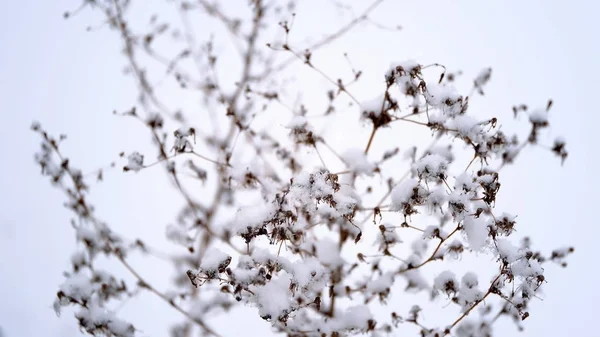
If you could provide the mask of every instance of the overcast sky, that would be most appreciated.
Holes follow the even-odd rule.
[[[549,97],[554,100],[549,135],[565,137],[571,154],[562,168],[558,159],[544,151],[533,151],[503,172],[503,183],[499,206],[519,216],[519,235],[531,235],[540,249],[549,250],[561,245],[574,245],[576,250],[567,269],[547,268],[546,277],[549,281],[543,299],[535,302],[524,335],[533,337],[561,336],[576,332],[590,337],[595,326],[599,283],[597,239],[600,235],[596,214],[598,181],[594,171],[600,141],[597,137],[600,48],[598,44],[598,3],[589,0],[565,1],[409,1],[387,0],[372,16],[389,25],[403,25],[402,33],[374,33],[373,27],[357,30],[325,51],[320,61],[333,72],[346,70],[339,63],[340,52],[349,52],[354,64],[379,76],[392,61],[414,59],[423,64],[438,62],[474,76],[481,68],[490,66],[494,69],[493,78],[479,107],[499,117],[510,118],[512,104],[526,103],[543,105]],[[144,131],[111,115],[112,110],[132,106],[135,86],[119,72],[125,64],[115,34],[106,29],[87,34],[85,27],[99,22],[100,14],[85,12],[71,21],[62,20],[62,13],[79,5],[75,0],[38,1],[6,1],[0,26],[0,96],[4,104],[0,117],[0,151],[3,164],[0,169],[0,324],[6,337],[47,336],[77,336],[76,322],[70,317],[56,318],[51,305],[74,246],[74,236],[59,192],[52,189],[34,164],[33,155],[39,145],[38,138],[28,130],[32,120],[39,120],[49,130],[70,136],[64,148],[85,170],[105,165],[116,158],[116,153],[148,142]],[[140,177],[115,175],[91,194],[108,223],[117,223],[119,232],[136,236],[142,231],[149,242],[158,242],[172,214],[163,210],[163,205],[149,196],[160,194],[165,185],[164,177],[149,185]],[[178,316],[154,298],[146,297],[122,309],[137,319],[144,336],[165,336],[164,320],[178,320]],[[316,0],[304,0],[297,17],[299,28],[308,33],[337,26],[330,21],[334,12]],[[225,336],[233,336],[248,329],[219,321]],[[512,335],[513,326],[500,325],[503,335]],[[170,281],[156,277],[155,284],[165,289]],[[142,271],[151,275],[154,265],[139,265]],[[266,324],[258,323],[255,331],[268,331]],[[350,2],[358,8],[364,8],[365,1]],[[374,91],[364,93],[364,98],[376,95]]]

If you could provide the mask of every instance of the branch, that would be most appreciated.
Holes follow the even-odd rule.
[[[132,275],[139,281],[141,286],[147,289],[169,304],[178,311],[189,319],[196,323],[200,326],[208,333],[216,337],[220,337],[222,336],[215,332],[212,328],[208,327],[204,321],[199,318],[193,316],[188,312],[183,309],[172,300],[152,286],[135,270],[131,266],[123,257],[122,254],[115,253],[119,260]]]

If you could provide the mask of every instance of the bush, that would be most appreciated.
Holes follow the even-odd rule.
[[[140,275],[129,261],[131,254],[153,255],[156,250],[141,240],[122,237],[100,218],[88,195],[94,179],[101,182],[107,169],[83,174],[59,147],[66,136],[53,137],[36,122],[31,128],[43,138],[35,159],[54,186],[65,192],[67,208],[73,212],[73,226],[79,247],[53,304],[57,313],[72,306],[81,329],[92,335],[134,336],[139,328],[109,309],[109,303],[121,302],[143,290],[154,294],[185,316],[185,322],[173,325],[172,336],[190,336],[194,330],[219,337],[206,318],[215,310],[241,305],[256,307],[257,318],[267,321],[274,331],[291,336],[344,336],[364,334],[377,337],[408,326],[421,336],[491,336],[494,321],[506,315],[518,325],[529,316],[529,305],[545,282],[544,265],[553,262],[566,266],[564,259],[574,248],[560,248],[546,255],[533,249],[528,238],[516,243],[511,237],[517,226],[517,216],[495,210],[502,168],[515,163],[525,147],[538,144],[540,132],[548,128],[552,100],[535,110],[521,104],[513,107],[514,117],[527,116],[530,130],[524,138],[500,129],[501,119],[481,116],[469,109],[469,101],[482,98],[493,70],[484,68],[471,83],[469,95],[460,94],[461,72],[451,72],[439,64],[422,64],[414,60],[393,63],[373,86],[380,86],[381,95],[363,102],[352,88],[363,79],[363,71],[355,70],[348,55],[344,55],[353,76],[338,79],[315,61],[319,51],[367,21],[382,1],[374,1],[362,14],[303,50],[290,41],[295,17],[293,3],[276,4],[255,0],[248,2],[248,17],[235,18],[211,1],[175,2],[176,18],[151,16],[149,27],[136,28],[146,12],[140,4],[125,0],[86,1],[81,8],[103,12],[107,24],[122,40],[128,71],[140,89],[136,106],[114,114],[137,120],[147,130],[157,155],[135,151],[121,153],[123,174],[142,174],[161,166],[184,201],[183,209],[166,229],[166,238],[179,246],[169,260],[175,268],[173,290],[163,293]],[[189,17],[215,18],[227,33],[200,43]],[[435,306],[453,305],[456,316],[453,320],[422,319],[428,297]],[[119,261],[136,280],[134,284],[99,266],[100,255]],[[480,271],[461,271],[473,257],[494,257],[492,277]],[[202,101],[197,112],[171,109],[166,101],[189,95]],[[289,69],[317,76],[326,84],[304,85],[301,80],[290,81]],[[563,162],[567,157],[564,140],[545,147]],[[407,312],[395,312],[396,301],[414,300]],[[219,40],[230,41],[229,49],[219,50]],[[222,76],[238,76],[234,84],[223,81]],[[429,146],[419,145],[425,136],[432,140]],[[234,63],[237,52],[242,62]]]

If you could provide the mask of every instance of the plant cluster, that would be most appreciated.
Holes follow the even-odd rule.
[[[561,248],[547,254],[535,250],[528,238],[517,242],[511,237],[519,226],[516,215],[496,211],[496,200],[502,197],[501,168],[514,164],[526,146],[548,149],[563,161],[568,157],[564,141],[558,138],[552,146],[540,146],[539,134],[548,128],[552,101],[535,110],[521,104],[513,108],[515,118],[526,116],[531,129],[525,138],[501,129],[502,118],[480,118],[468,102],[482,96],[493,71],[486,67],[472,80],[472,89],[466,96],[456,89],[461,73],[447,71],[443,65],[405,61],[392,64],[380,77],[381,95],[363,103],[352,89],[364,72],[353,69],[350,79],[337,79],[318,66],[315,53],[361,24],[372,22],[370,15],[383,1],[378,0],[337,31],[300,51],[291,41],[295,2],[252,0],[247,3],[248,18],[231,17],[216,1],[167,1],[178,12],[180,21],[171,23],[153,15],[145,31],[135,26],[137,4],[129,0],[88,0],[81,6],[103,12],[106,26],[120,35],[128,71],[140,91],[135,107],[114,114],[137,120],[147,131],[157,153],[121,152],[120,174],[143,174],[161,167],[185,202],[180,212],[166,230],[166,238],[178,246],[176,255],[169,257],[175,271],[172,291],[161,291],[148,282],[128,261],[132,254],[152,254],[156,250],[139,239],[125,239],[104,222],[88,196],[93,183],[104,179],[105,168],[91,174],[80,171],[60,148],[66,136],[53,137],[36,122],[31,127],[41,138],[41,148],[34,158],[53,185],[65,193],[65,205],[73,214],[72,225],[79,248],[71,257],[72,266],[55,296],[54,307],[57,313],[72,306],[81,329],[94,336],[134,337],[139,329],[110,309],[117,303],[144,290],[154,294],[183,315],[184,321],[172,326],[171,337],[183,337],[198,333],[220,336],[206,318],[214,311],[240,305],[255,306],[258,318],[267,321],[274,331],[292,337],[386,336],[406,325],[414,327],[419,336],[492,337],[494,322],[505,315],[519,326],[529,315],[529,307],[545,282],[544,269],[550,262],[564,266],[573,248]],[[240,55],[239,78],[233,85],[220,80],[219,73],[235,66],[220,63],[213,36],[203,43],[198,40],[189,17],[199,13],[220,23]],[[326,108],[316,107],[307,100],[290,105],[290,86],[283,75],[293,64],[318,75],[328,84]],[[416,302],[408,312],[396,312],[394,303],[408,293],[424,293],[429,299],[457,306],[454,320],[423,323],[423,307]],[[319,126],[341,121],[370,130],[361,147],[336,148]],[[466,255],[494,257],[495,273],[489,280],[474,271],[458,274],[449,267],[428,275],[424,270],[434,265],[443,266]],[[163,82],[201,99],[200,113],[168,108]],[[102,255],[120,262],[138,282],[127,282],[97,262]],[[410,137],[392,131],[400,125],[429,133],[433,142],[428,146],[411,143]],[[287,124],[258,128],[252,122],[267,114],[286,115]],[[377,142],[382,130],[393,136]],[[312,94],[311,88],[299,88],[297,92]],[[274,40],[266,34],[275,31],[281,34]],[[337,129],[337,136],[353,137]]]

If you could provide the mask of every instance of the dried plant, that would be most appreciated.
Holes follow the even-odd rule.
[[[524,138],[500,129],[501,118],[482,118],[469,108],[469,100],[482,99],[493,70],[486,68],[474,78],[469,96],[455,90],[462,73],[447,71],[443,65],[407,61],[395,63],[380,78],[380,96],[363,103],[352,87],[363,78],[345,55],[353,74],[349,79],[339,79],[317,64],[319,50],[368,22],[383,0],[376,1],[338,30],[305,48],[292,42],[295,2],[253,0],[234,4],[207,0],[165,2],[177,15],[143,17],[148,2],[124,0],[86,0],[78,10],[64,15],[67,19],[86,9],[103,13],[103,24],[95,29],[111,29],[119,35],[127,62],[126,73],[134,79],[140,92],[133,108],[117,108],[114,114],[137,120],[147,131],[157,153],[122,152],[122,174],[128,175],[163,169],[184,201],[183,208],[166,230],[166,238],[179,246],[176,255],[168,257],[175,268],[173,290],[162,292],[144,279],[129,262],[131,254],[153,254],[156,250],[139,239],[126,239],[101,219],[89,196],[90,186],[103,179],[106,168],[84,175],[60,149],[67,136],[53,137],[36,122],[31,127],[43,140],[35,158],[45,176],[67,196],[65,206],[73,212],[73,226],[79,247],[53,304],[57,313],[72,306],[81,329],[94,336],[134,336],[139,328],[113,312],[116,304],[141,292],[151,292],[183,315],[183,321],[172,326],[172,337],[200,334],[220,336],[206,318],[216,309],[243,305],[256,307],[257,319],[267,321],[275,332],[294,337],[384,336],[406,328],[421,336],[493,336],[493,323],[503,316],[514,320],[519,330],[544,282],[544,267],[551,262],[561,265],[574,248],[560,248],[546,255],[533,249],[529,238],[516,243],[511,237],[519,226],[516,216],[496,211],[496,200],[501,197],[501,169],[516,162],[525,147],[539,145],[539,134],[548,128],[552,101],[536,111],[519,104],[513,110],[515,119],[525,114],[532,129]],[[496,272],[488,281],[476,270],[457,276],[455,259],[469,255],[491,260]],[[322,78],[328,88],[297,86],[290,79],[290,69],[302,69]],[[428,299],[438,306],[455,306],[456,318],[451,320],[422,319]],[[138,281],[132,285],[99,265],[99,255],[119,261]],[[338,147],[356,136],[346,131],[347,124],[370,130],[362,147]],[[218,24],[227,32],[220,36],[204,36],[191,24],[200,20]],[[174,91],[194,99],[196,110],[172,109]],[[564,162],[567,156],[565,142],[560,139],[547,148]],[[412,132],[432,136],[430,146],[415,144]],[[419,298],[408,312],[396,312],[396,304]],[[312,97],[326,97],[326,107],[313,103]],[[223,41],[231,44],[226,53],[216,47]],[[238,77],[234,84],[221,79],[233,73]],[[238,17],[228,14],[233,10],[243,13]],[[329,132],[323,127],[337,125]]]

